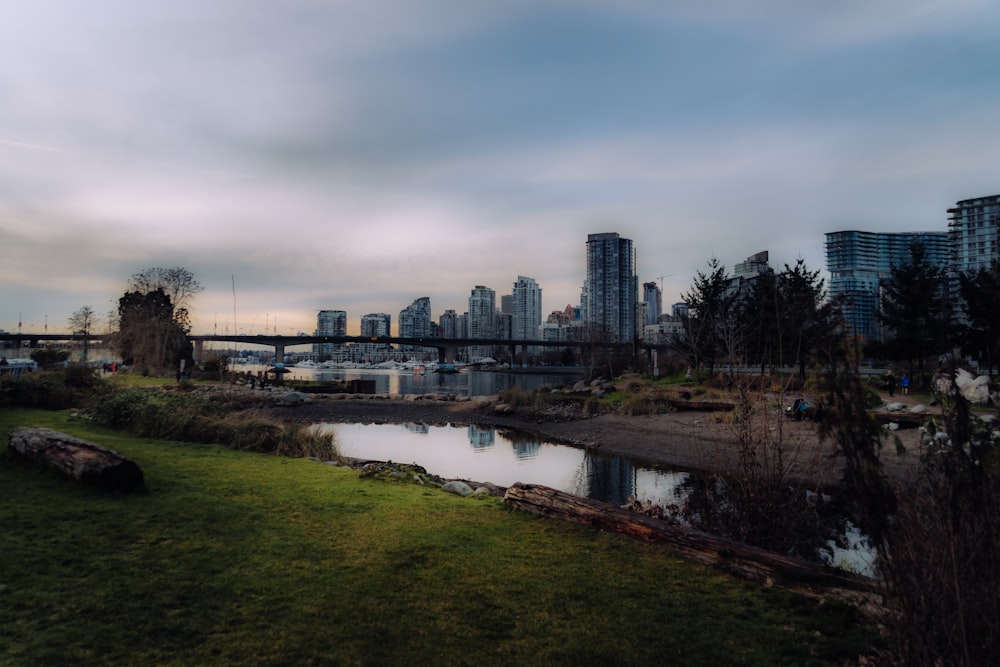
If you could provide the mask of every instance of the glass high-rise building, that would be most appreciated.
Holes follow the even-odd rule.
[[[884,283],[891,278],[891,269],[911,262],[910,245],[921,242],[925,250],[925,260],[944,269],[948,267],[948,232],[934,232],[880,233],[851,230],[827,233],[825,244],[827,267],[830,273],[829,297],[840,303],[850,335],[869,341],[882,340],[882,328],[877,314],[880,310],[881,290]]]
[[[477,286],[470,293],[466,323],[468,338],[488,339],[497,337],[497,319],[496,294],[494,290],[484,286]],[[493,351],[491,346],[469,346],[468,351],[469,360],[474,361],[491,356]]]
[[[636,257],[632,241],[621,237],[616,233],[588,234],[587,247],[587,277],[585,282],[586,302],[585,323],[589,330],[587,335],[612,342],[632,342],[637,336],[638,296],[638,279],[636,273]]]
[[[644,319],[644,325],[656,325],[662,312],[662,292],[660,286],[654,281],[643,283],[643,302],[645,304]]]
[[[511,338],[515,340],[534,340],[539,338],[539,328],[542,323],[542,290],[534,279],[519,275],[513,286],[511,309],[512,320],[511,331]]]
[[[949,269],[950,294],[954,303],[958,303],[958,275],[989,268],[992,261],[1000,259],[1000,195],[994,195],[959,201],[953,208],[948,209]]]
[[[421,297],[416,299],[407,307],[400,311],[398,323],[398,336],[409,338],[427,338],[431,336],[432,328],[430,297]],[[422,356],[430,354],[434,350],[418,346],[404,345],[401,349],[405,354]]]
[[[314,336],[346,336],[346,311],[340,310],[319,310],[317,316],[317,324]],[[333,356],[343,349],[343,344],[337,343],[319,343],[313,345],[313,353],[316,357],[325,356]]]

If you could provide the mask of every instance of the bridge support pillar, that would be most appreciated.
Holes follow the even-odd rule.
[[[204,359],[204,341],[200,340],[196,340],[194,343],[194,363],[202,363]]]
[[[455,346],[443,346],[437,348],[438,352],[438,361],[439,365],[450,364],[454,363],[455,361],[457,349]]]
[[[282,364],[284,363],[284,344],[275,344],[275,365]]]

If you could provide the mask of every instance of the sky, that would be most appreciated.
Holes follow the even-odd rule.
[[[1000,4],[992,0],[698,0],[693,2],[568,0],[212,0],[0,0],[0,330],[64,332],[74,310],[90,305],[104,331],[130,276],[151,267],[186,267],[204,288],[192,301],[193,333],[312,333],[320,309],[347,310],[349,335],[358,333],[361,314],[398,312],[417,298],[429,295],[435,320],[446,308],[464,312],[476,284],[506,295],[519,275],[533,277],[543,290],[543,314],[579,303],[588,233],[617,232],[635,243],[639,281],[661,283],[664,305],[678,301],[714,257],[728,269],[764,249],[777,270],[800,259],[825,276],[824,233],[849,229],[883,232],[946,231],[947,209],[959,200],[1000,193]]]

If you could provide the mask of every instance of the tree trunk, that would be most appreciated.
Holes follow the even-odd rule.
[[[138,465],[116,453],[88,441],[46,428],[25,428],[14,429],[9,436],[9,447],[29,460],[50,466],[76,479],[93,484],[103,489],[117,491],[128,491],[142,487],[144,482],[143,474]]]
[[[769,584],[777,584],[804,593],[827,593],[856,603],[863,602],[870,604],[874,602],[872,595],[879,590],[878,582],[864,577],[708,534],[591,499],[573,495],[540,485],[516,483],[507,490],[503,501],[515,508],[548,517],[557,518],[666,546],[680,555],[699,563],[714,566],[740,577]]]

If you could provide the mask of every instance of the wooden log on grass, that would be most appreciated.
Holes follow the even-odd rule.
[[[566,520],[662,545],[683,556],[698,563],[714,566],[740,577],[771,584],[777,584],[804,592],[833,589],[868,594],[878,591],[877,582],[862,576],[708,534],[599,501],[570,494],[540,485],[516,483],[507,490],[503,501],[516,508],[543,516]]]
[[[88,441],[47,428],[23,427],[10,432],[9,447],[28,460],[54,468],[71,477],[107,490],[118,491],[128,491],[142,487],[144,482],[143,473],[138,465],[115,452]]]

